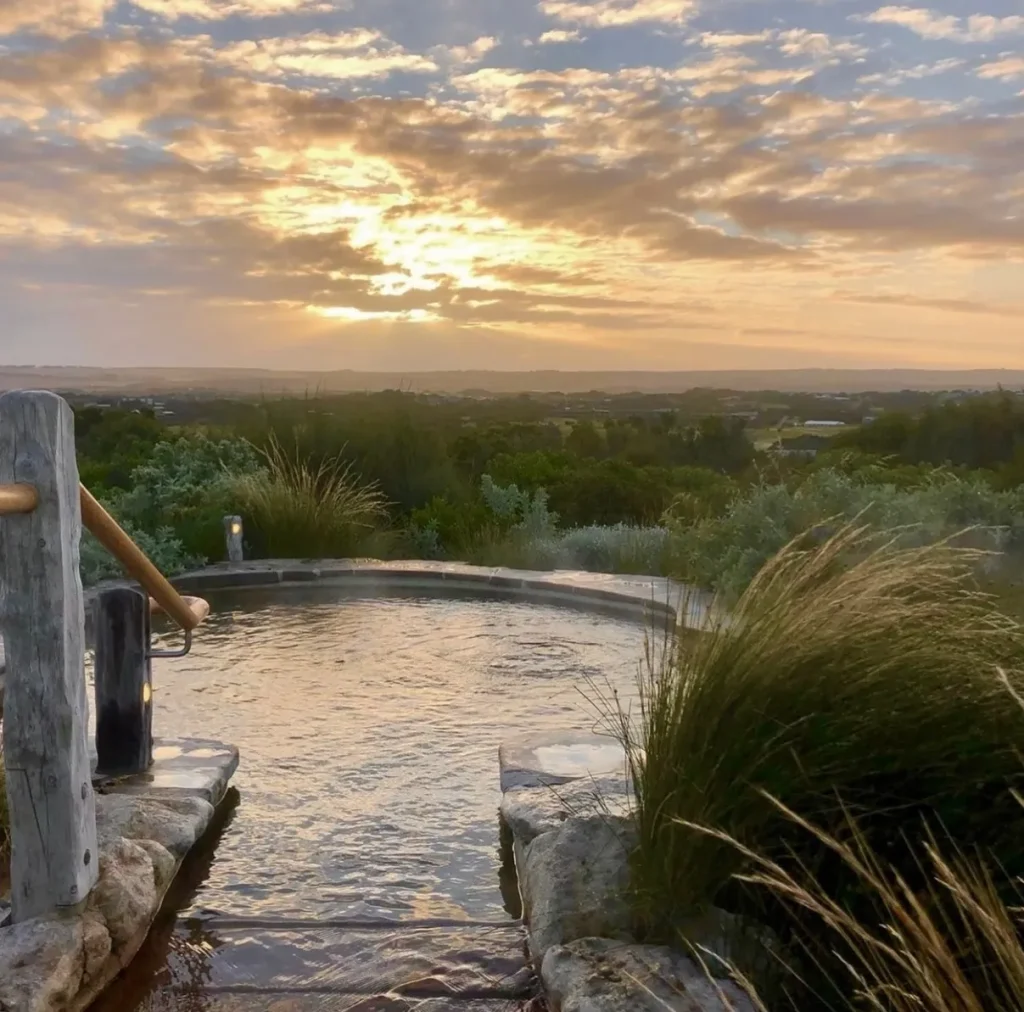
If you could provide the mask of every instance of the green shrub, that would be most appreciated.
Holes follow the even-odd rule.
[[[134,470],[146,461],[157,444],[168,439],[167,429],[154,415],[152,411],[140,412],[90,406],[75,410],[75,425],[76,447],[81,480],[95,495],[114,488],[128,489],[131,485],[131,477]]]
[[[691,522],[670,520],[681,565],[676,575],[686,581],[717,591],[727,600],[735,600],[767,560],[802,531],[826,528],[861,517],[879,530],[903,529],[901,536],[908,542],[921,543],[948,536],[975,525],[985,528],[984,545],[993,549],[1013,549],[1024,545],[1024,490],[998,492],[980,478],[964,479],[942,471],[934,472],[932,480],[922,486],[910,488],[874,483],[875,471],[851,474],[829,468],[814,472],[794,486],[763,482],[732,502],[722,514]]]
[[[240,474],[231,487],[253,536],[268,556],[284,558],[329,558],[358,555],[368,536],[387,515],[386,499],[375,485],[364,484],[340,457],[326,459],[314,467],[301,457],[288,455],[276,440],[263,452],[265,467]]]
[[[129,491],[111,496],[110,500],[117,518],[164,541],[159,532],[170,529],[188,556],[209,559],[224,558],[223,515],[237,512],[237,501],[233,494],[236,478],[259,471],[260,461],[254,449],[242,439],[213,440],[201,434],[158,444],[147,462],[132,471]]]
[[[411,511],[408,534],[410,550],[418,557],[436,559],[465,557],[486,532],[496,524],[496,518],[480,496],[461,503],[453,502],[445,497],[434,497],[425,507]]]
[[[633,862],[637,927],[645,937],[671,940],[687,919],[715,901],[743,907],[746,899],[729,895],[729,882],[744,864],[734,848],[687,825],[705,825],[781,861],[792,845],[767,794],[827,831],[835,829],[839,796],[862,821],[872,843],[900,860],[904,831],[920,813],[939,820],[957,840],[992,848],[1005,868],[1024,870],[1024,832],[997,802],[1021,771],[1017,751],[1024,742],[1024,718],[990,674],[998,665],[1015,671],[1024,657],[1024,631],[998,611],[989,597],[971,588],[978,552],[941,543],[907,548],[862,526],[847,526],[821,544],[790,543],[762,569],[726,619],[712,619],[706,632],[682,638],[663,669],[652,665],[643,682],[638,715],[622,714],[619,728],[633,771],[640,843]],[[805,867],[832,876],[836,893],[856,899],[857,888],[817,852],[798,854]]]
[[[117,507],[107,503],[108,511],[112,513],[126,532],[165,576],[172,576],[206,564],[206,557],[188,553],[174,531],[168,527],[160,528],[154,533],[138,528],[129,520],[119,514]],[[122,578],[125,572],[117,561],[87,530],[82,533],[80,566],[83,584],[88,587],[103,580]]]

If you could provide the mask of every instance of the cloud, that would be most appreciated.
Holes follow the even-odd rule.
[[[0,36],[18,31],[35,31],[57,38],[67,37],[78,32],[93,30],[103,26],[108,8],[113,6],[113,0],[4,0],[0,5]]]
[[[859,20],[879,24],[892,24],[904,27],[925,39],[955,41],[969,43],[992,41],[1003,36],[1024,35],[1024,16],[1016,15],[1001,17],[977,14],[964,18],[941,14],[926,8],[914,8],[903,6],[885,6],[867,15],[857,16]]]
[[[698,37],[702,47],[718,49],[739,48],[764,42],[772,38],[772,32],[767,30],[756,33],[718,32],[704,32]]]
[[[544,32],[538,39],[538,44],[558,44],[571,42],[580,40],[581,34],[580,30],[569,30],[555,29]]]
[[[321,32],[286,38],[274,38],[257,41],[242,41],[219,48],[215,55],[217,60],[251,72],[272,77],[283,77],[289,75],[338,79],[383,78],[394,72],[431,73],[438,70],[437,64],[426,56],[407,52],[404,48],[369,29],[357,29],[333,35]]]
[[[896,87],[909,80],[918,80],[947,73],[965,66],[965,60],[957,58],[947,58],[930,64],[926,63],[918,64],[908,67],[899,67],[888,71],[869,74],[858,78],[858,83],[865,84],[884,84],[890,87]]]
[[[794,84],[808,79],[815,74],[815,66],[791,67],[765,67],[749,56],[723,50],[710,59],[686,64],[653,76],[686,83],[690,91],[696,98],[704,98],[711,95],[725,94],[752,87],[775,87],[786,84]]]
[[[833,234],[885,249],[905,249],[923,246],[974,248],[980,252],[1002,250],[1024,254],[1024,219],[1016,220],[978,214],[974,208],[942,206],[920,200],[908,199],[898,202],[876,199],[838,201],[803,197],[790,198],[768,194],[739,196],[725,201],[724,209],[743,225],[757,230],[782,229],[803,234]]]
[[[986,63],[980,66],[976,72],[979,77],[989,79],[1010,80],[1024,76],[1024,57],[1016,56],[1011,56],[995,61]]]
[[[172,21],[184,18],[212,21],[235,16],[258,18],[266,18],[295,13],[328,13],[349,5],[332,0],[131,0],[132,4],[162,18]]]
[[[856,42],[846,39],[834,39],[822,32],[812,32],[802,28],[794,28],[777,33],[780,51],[787,56],[807,56],[825,60],[842,59],[860,59],[868,53],[868,49]]]
[[[1024,304],[1001,304],[963,298],[948,298],[920,296],[912,293],[874,293],[836,292],[835,297],[843,301],[876,305],[904,307],[914,309],[926,309],[944,313],[948,312],[999,316],[1013,318],[1024,318]]]
[[[484,36],[467,45],[448,47],[441,47],[448,59],[458,64],[471,64],[480,62],[484,57],[498,46],[498,40],[491,36]]]
[[[541,12],[561,21],[597,27],[614,27],[645,23],[680,24],[689,19],[697,10],[697,0],[589,0],[541,0],[539,7]]]
[[[542,343],[617,354],[642,331],[651,360],[686,334],[710,348],[726,331],[775,345],[756,328],[767,317],[810,354],[816,342],[856,340],[829,320],[860,312],[871,320],[870,347],[885,350],[900,336],[922,357],[967,344],[980,357],[1019,347],[1018,295],[1023,259],[1024,107],[1015,95],[1021,63],[1008,43],[969,59],[923,60],[918,38],[890,19],[889,43],[870,52],[825,8],[792,4],[773,12],[770,28],[725,4],[678,48],[659,36],[697,13],[695,4],[652,0],[545,0],[549,31],[510,19],[506,3],[392,0],[410,14],[399,37],[373,4],[344,20],[290,0],[144,0],[167,17],[130,16],[130,4],[69,3],[42,35],[0,38],[0,303],[17,315],[18,342],[58,303],[70,319],[61,332],[113,349],[112,326],[139,331],[138,320],[174,312],[190,322],[209,314],[240,348],[249,332],[270,348],[308,337],[310,353],[345,357],[358,339],[368,362],[389,328],[404,335],[394,348],[488,348],[491,339],[531,356]],[[1010,38],[1014,19],[957,18],[900,7],[922,31]],[[955,330],[974,311],[983,313],[988,352]],[[38,6],[0,1],[2,24],[23,26]],[[627,27],[610,52],[596,27]],[[870,313],[827,293],[857,289]],[[432,18],[441,8],[463,11],[455,29]],[[94,330],[77,329],[81,313],[101,305]],[[915,312],[925,338],[905,337]],[[965,277],[991,301],[972,303]],[[787,326],[814,315],[814,326]]]

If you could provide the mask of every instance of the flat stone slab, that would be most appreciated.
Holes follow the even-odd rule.
[[[620,744],[610,737],[576,732],[562,732],[540,736],[525,737],[505,742],[499,746],[500,787],[503,793],[514,788],[551,787],[585,779],[625,776],[626,757]]]
[[[239,762],[239,752],[234,746],[201,739],[154,739],[154,765],[144,773],[118,778],[93,777],[94,787],[98,793],[141,795],[160,800],[198,797],[216,807],[223,797]]]

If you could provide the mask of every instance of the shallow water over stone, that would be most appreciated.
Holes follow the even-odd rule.
[[[153,729],[157,736],[215,738],[238,745],[242,759],[234,783],[240,796],[213,853],[195,855],[166,915],[126,977],[97,1007],[103,1011],[232,1012],[325,1012],[418,1009],[422,1012],[491,1012],[517,1008],[528,990],[514,881],[500,869],[497,812],[499,793],[497,746],[515,734],[600,730],[594,697],[615,690],[625,699],[633,694],[645,636],[643,626],[617,618],[509,600],[401,596],[357,598],[326,588],[214,596],[214,613],[186,659],[156,662]]]

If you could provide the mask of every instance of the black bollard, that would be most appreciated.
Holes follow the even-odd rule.
[[[104,776],[118,776],[144,772],[152,765],[152,699],[150,646],[150,611],[148,595],[128,587],[103,591],[97,599],[95,630],[95,683],[97,774]]]

